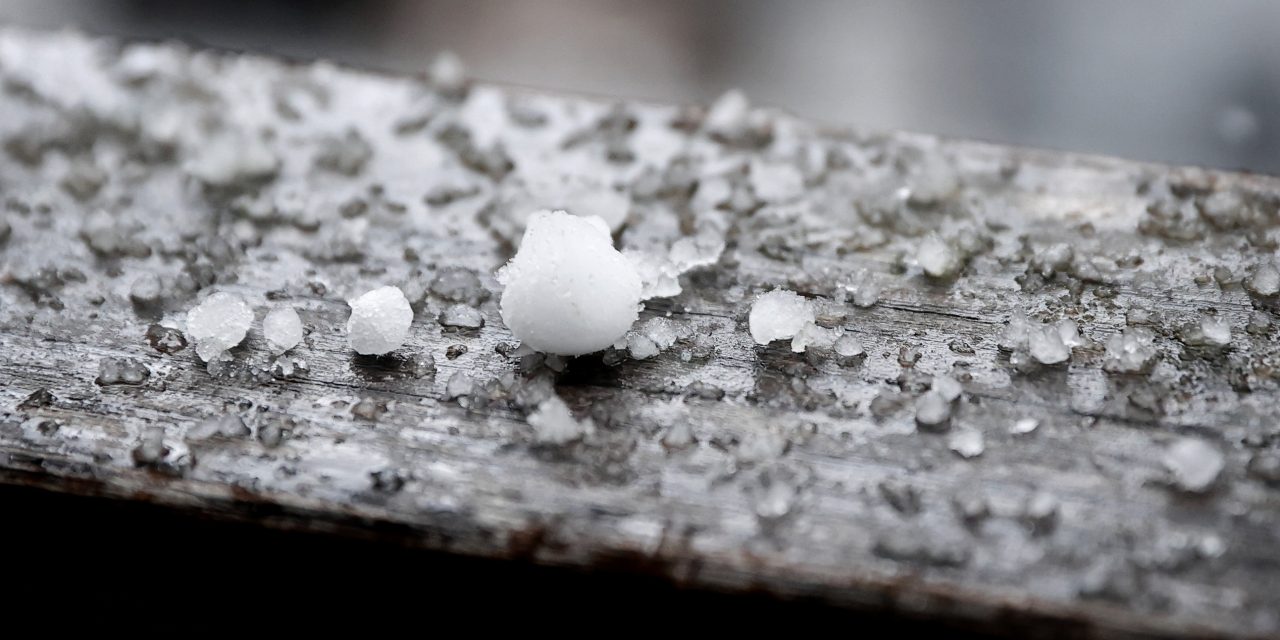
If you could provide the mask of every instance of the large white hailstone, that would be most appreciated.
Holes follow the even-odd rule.
[[[245,337],[254,319],[253,309],[239,296],[224,292],[218,292],[209,296],[188,312],[186,322],[186,333],[196,344],[196,352],[202,360],[209,361],[223,352],[239,344]]]
[[[303,329],[301,321],[297,313],[292,307],[286,306],[274,309],[267,314],[263,321],[263,333],[267,341],[276,352],[282,353],[291,349],[301,341],[303,336]]]
[[[641,299],[641,280],[634,265],[614,248],[607,223],[596,216],[580,217],[561,211],[538,211],[530,217],[518,253],[496,275],[505,288],[501,300],[501,317],[513,334],[526,345],[541,352],[562,355],[581,355],[607,348],[625,334],[636,320]]]
[[[809,301],[797,294],[787,290],[778,289],[758,296],[754,302],[749,315],[749,328],[753,339],[757,344],[766,345],[775,340],[794,338],[798,334],[808,325],[815,322],[815,311]]]
[[[384,286],[368,292],[350,301],[351,314],[347,324],[347,330],[351,346],[357,353],[367,355],[381,355],[394,350],[403,344],[413,318],[413,312],[407,299],[399,288],[392,286]]]

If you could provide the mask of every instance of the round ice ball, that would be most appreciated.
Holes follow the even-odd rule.
[[[367,355],[381,355],[394,350],[403,344],[413,318],[413,312],[407,299],[399,288],[392,286],[384,286],[368,292],[350,301],[351,314],[347,324],[347,330],[351,346],[357,353]]]
[[[608,225],[597,216],[580,217],[561,211],[540,211],[531,215],[517,254],[498,273],[498,280],[505,285],[500,304],[503,322],[521,342],[538,351],[561,355],[580,355],[601,350],[613,344],[628,331],[637,318],[641,296],[641,281],[634,265],[613,247]]]

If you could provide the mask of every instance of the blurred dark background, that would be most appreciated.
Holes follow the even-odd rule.
[[[392,70],[423,70],[435,54],[448,49],[460,55],[474,77],[540,87],[679,102],[708,101],[727,88],[741,87],[751,98],[829,123],[925,131],[1015,144],[1101,153],[1154,161],[1280,173],[1280,2],[1269,0],[1065,0],[1030,2],[1011,0],[777,0],[396,0],[325,2],[298,0],[0,0],[0,22],[44,27],[76,26],[92,32],[151,38],[176,38],[208,45],[333,60]]]

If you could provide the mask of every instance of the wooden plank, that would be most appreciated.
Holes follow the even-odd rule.
[[[578,568],[628,565],[701,589],[814,598],[842,607],[900,611],[1000,630],[1116,636],[1261,636],[1280,632],[1280,520],[1275,304],[1263,281],[1276,249],[1280,179],[906,135],[829,131],[769,109],[732,113],[571,97],[151,45],[9,30],[1,35],[4,234],[0,321],[0,481],[290,529],[363,537],[454,554]],[[714,266],[683,275],[680,296],[649,301],[641,318],[670,318],[683,337],[657,356],[637,361],[621,349],[561,363],[508,355],[515,342],[498,315],[493,271],[508,258],[526,213],[577,193],[598,203],[604,189],[629,199],[621,247],[660,249],[699,230],[722,231],[728,247]],[[207,366],[176,338],[186,310],[210,290],[238,292],[264,313],[274,305],[294,305],[309,330],[304,344],[277,362],[256,325],[232,361]],[[822,324],[859,339],[867,355],[845,362],[820,348],[796,355],[783,343],[755,346],[744,322],[755,294],[779,286],[802,292],[820,306]],[[407,345],[388,358],[357,358],[345,343],[346,299],[380,284],[398,284],[422,300]],[[1087,342],[1053,367],[999,347],[1016,312],[1038,323],[1074,319]],[[524,417],[551,389],[598,428],[582,441],[557,447],[538,443]],[[1187,437],[1221,455],[1223,467],[1206,491],[1191,491],[1165,467],[1171,447]],[[1108,371],[1106,342],[1127,327],[1151,330],[1155,355],[1146,373]],[[917,428],[915,404],[943,374],[964,386],[944,429]],[[922,274],[919,249],[933,233],[963,258],[956,277],[937,279]],[[473,297],[487,323],[477,331],[454,332],[435,321],[451,297]],[[246,433],[195,437],[204,419],[237,415]],[[871,281],[882,290],[873,306],[856,306],[845,284]],[[461,372],[486,389],[453,399],[447,383]],[[1227,346],[1204,345],[1194,327],[1230,327]],[[459,268],[478,275],[480,286],[447,287]],[[1212,466],[1214,454],[1192,449],[1191,467]],[[1027,418],[1036,429],[1012,433]]]

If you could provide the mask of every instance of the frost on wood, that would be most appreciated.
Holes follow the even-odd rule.
[[[347,333],[351,347],[359,354],[372,355],[386,354],[400,347],[404,342],[413,318],[413,312],[402,291],[394,286],[384,286],[365,293],[349,302],[351,313],[347,323]]]
[[[245,337],[254,319],[253,310],[240,296],[225,292],[217,292],[209,296],[188,312],[186,320],[186,333],[196,344],[196,350],[201,359],[208,361],[241,343]]]
[[[557,355],[580,355],[605,349],[626,333],[637,318],[641,297],[641,280],[632,263],[614,248],[607,225],[599,218],[574,216],[562,211],[540,211],[531,216],[518,252],[497,275],[504,288],[501,299],[501,314],[504,322],[516,338],[536,350]]]

